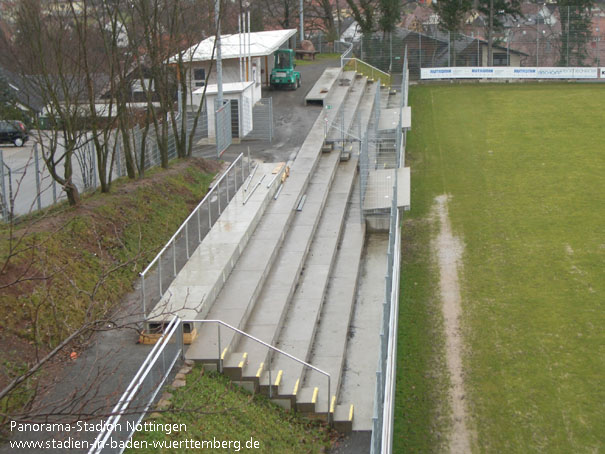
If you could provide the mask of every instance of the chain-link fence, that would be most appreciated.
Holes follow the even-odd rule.
[[[35,138],[32,147],[0,149],[0,214],[3,220],[7,221],[53,205],[66,199],[65,190],[53,179],[42,155],[43,152],[49,154],[51,149],[56,149],[54,156],[60,156],[66,148],[64,141],[60,134],[43,131],[32,131],[31,136]],[[130,151],[131,160],[139,173],[161,164],[160,140],[153,127],[143,128],[135,125],[124,134],[117,130],[110,131],[106,138],[100,137],[98,139],[106,149],[108,160],[106,171],[110,181],[127,175],[127,147]],[[72,154],[72,182],[80,193],[96,190],[99,186],[98,159],[92,133],[83,133],[78,139]],[[190,142],[193,155],[202,148],[201,141],[208,136],[208,123],[207,112],[203,110],[196,121],[197,112],[190,112],[186,120],[184,143],[187,148]],[[177,139],[178,135],[174,133],[171,125],[167,123],[164,138],[168,161],[177,157]],[[58,175],[64,175],[65,158],[55,162],[55,169]],[[124,146],[127,139],[129,147]]]
[[[405,28],[400,28],[386,36],[381,33],[363,37],[354,51],[363,60],[386,72],[398,72],[400,59],[406,46],[408,48],[410,76],[415,79],[419,78],[421,68],[444,67],[516,66],[525,67],[575,67],[600,66],[605,60],[605,47],[602,42],[605,36],[605,10],[599,6],[590,9],[574,6],[523,4],[521,8],[522,16],[500,18],[504,25],[493,31],[492,62],[488,61],[488,48],[486,19],[478,14],[460,30],[448,31],[439,26],[436,16],[430,8],[418,8],[404,18]]]
[[[126,443],[136,431],[141,430],[138,426],[155,400],[158,394],[177,362],[183,358],[183,323],[175,316],[168,325],[164,335],[158,340],[133,378],[112,411],[110,416],[104,421],[103,428],[88,450],[88,454],[121,454],[125,449]]]

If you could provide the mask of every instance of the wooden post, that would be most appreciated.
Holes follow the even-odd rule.
[[[268,57],[269,56],[265,55],[265,70],[266,86],[269,86],[269,72]]]

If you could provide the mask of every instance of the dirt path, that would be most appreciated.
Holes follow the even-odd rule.
[[[446,346],[446,359],[451,382],[450,394],[453,416],[453,423],[449,446],[449,453],[454,454],[466,454],[471,452],[471,437],[467,425],[467,413],[465,398],[462,358],[463,346],[460,326],[461,306],[461,299],[458,278],[458,268],[461,264],[463,247],[459,239],[453,235],[448,215],[448,195],[442,195],[435,198],[434,212],[440,226],[439,233],[433,244],[433,249],[437,255],[440,274],[440,291],[444,321]]]

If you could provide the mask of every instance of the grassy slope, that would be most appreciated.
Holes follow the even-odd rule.
[[[90,315],[92,319],[112,311],[126,293],[130,291],[139,271],[144,267],[206,192],[213,175],[207,172],[206,163],[193,159],[189,166],[184,163],[177,164],[167,172],[153,170],[145,179],[134,182],[117,182],[111,194],[94,194],[84,199],[78,209],[60,208],[44,216],[36,218],[33,226],[26,222],[18,224],[14,237],[23,239],[18,253],[11,261],[4,274],[0,276],[0,283],[10,282],[25,271],[25,277],[47,276],[47,279],[21,282],[4,289],[0,301],[0,319],[5,320],[0,329],[0,385],[5,384],[14,376],[35,362],[35,347],[42,353],[50,349],[84,322],[88,308],[92,308]],[[4,224],[0,229],[0,263],[4,263],[8,250],[9,227]],[[103,274],[122,263],[127,263],[134,259],[129,265],[115,270],[102,279]],[[13,396],[12,407],[28,394],[27,388],[23,388],[24,396]],[[90,294],[99,282],[98,288],[92,300]],[[0,402],[0,408],[7,402]]]
[[[415,180],[423,179],[421,204],[427,206],[435,195],[448,191],[453,196],[449,210],[454,229],[465,241],[463,288],[465,334],[469,350],[466,356],[467,384],[480,452],[546,452],[550,453],[597,452],[605,448],[603,433],[605,390],[601,383],[605,374],[605,305],[604,300],[605,238],[605,156],[601,150],[605,139],[601,111],[605,96],[601,86],[560,84],[550,85],[516,85],[425,86],[412,88],[411,97],[415,118],[409,149],[419,162]]]
[[[282,453],[296,454],[309,453],[320,453],[328,445],[327,434],[320,426],[306,422],[295,413],[287,413],[260,395],[253,396],[236,385],[232,384],[226,377],[215,374],[200,374],[201,369],[197,367],[187,377],[187,385],[174,391],[172,401],[173,411],[161,414],[157,419],[149,420],[158,423],[177,423],[186,425],[187,431],[167,435],[162,432],[139,432],[133,439],[137,441],[145,441],[149,444],[154,442],[187,440],[240,442],[241,452]],[[155,453],[174,454],[188,452],[192,449],[152,449],[149,445],[147,449],[129,449],[126,453]],[[203,449],[204,452],[232,452],[239,451],[233,443],[230,449]],[[251,439],[259,442],[258,449],[246,449],[245,443]],[[176,408],[198,409],[199,411],[179,413]]]

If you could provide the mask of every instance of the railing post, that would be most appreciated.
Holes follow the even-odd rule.
[[[202,240],[201,235],[201,217],[200,215],[201,207],[198,207],[197,212],[198,230],[198,244],[200,244]]]
[[[328,376],[328,402],[328,416],[327,421],[329,426],[333,425],[332,424],[331,403],[330,397],[331,395],[331,379],[329,375]]]
[[[221,332],[220,327],[221,327],[220,323],[217,324],[218,330],[218,364],[219,372],[222,373],[223,371],[223,361],[221,347]]]
[[[185,225],[185,233],[186,251],[186,255],[188,260],[190,258],[189,249],[189,236],[188,232],[189,228],[188,229],[189,222],[187,221]]]
[[[179,336],[179,344],[181,360],[185,360],[184,347],[184,323],[181,321],[177,322],[180,324],[180,328],[177,332]]]
[[[229,171],[225,177],[226,181],[226,188],[227,200],[227,204],[228,204],[230,199],[229,196],[229,179],[230,173]]]
[[[145,276],[142,274],[140,274],[141,280],[141,290],[142,296],[143,312],[143,316],[146,317],[146,303],[145,284]]]
[[[172,243],[173,249],[173,277],[176,277],[177,272],[176,269],[176,247],[174,239]],[[160,256],[160,260],[161,262],[161,258]]]
[[[273,397],[272,396],[272,383],[271,364],[271,355],[269,352],[268,359],[268,365],[269,383],[269,398]]]
[[[220,187],[220,183],[221,181],[220,178],[217,184],[217,189],[218,207],[218,216],[220,216],[221,212],[221,207]]]
[[[159,275],[158,279],[159,281],[159,285],[160,297],[161,297],[163,293],[162,284],[162,257],[160,257],[158,261],[158,271]]]

